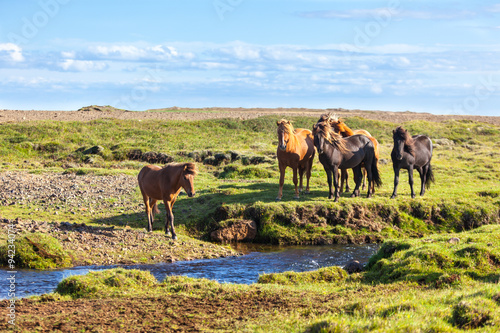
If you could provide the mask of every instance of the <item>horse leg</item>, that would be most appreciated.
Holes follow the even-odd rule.
[[[148,232],[152,232],[152,226],[153,222],[151,217],[152,211],[152,207],[150,206],[150,202],[149,198],[141,188],[141,194],[142,192],[143,199],[145,206],[146,213],[148,221]]]
[[[371,198],[373,194],[373,184],[374,184],[373,180],[373,176],[372,171],[370,167],[366,167],[362,169],[363,171],[363,176],[362,174],[363,182],[363,186],[362,188],[364,191],[365,187],[365,174],[368,182],[368,185],[367,198]],[[365,163],[365,165],[369,165],[373,164],[371,160],[369,163]]]
[[[408,169],[409,179],[409,183],[411,191],[411,197],[414,198],[415,198],[415,195],[413,186],[414,182],[413,177],[413,167],[411,164]]]
[[[421,181],[421,187],[420,196],[423,196],[425,193],[425,189],[426,175],[428,167],[429,166],[424,166],[422,167],[418,167],[417,170],[419,172]]]
[[[326,167],[324,167],[325,171],[327,175],[327,180],[329,188],[329,194],[328,199],[332,199],[333,198],[332,183],[332,170]]]
[[[295,199],[297,199],[299,198],[298,183],[298,170],[297,166],[296,168],[293,168],[293,182],[295,186]]]
[[[165,234],[168,235],[168,225],[170,225],[170,228],[173,240],[176,240],[177,238],[174,227],[174,216],[172,212],[172,203],[165,200],[164,200],[166,211],[166,213]]]
[[[150,198],[149,199],[149,209],[148,222],[151,230],[149,231],[152,231],[152,228],[154,223],[154,219],[155,213],[159,212],[158,211],[158,209],[156,205],[157,204],[157,200]]]
[[[397,189],[399,182],[399,177],[400,169],[399,167],[393,166],[394,174],[395,174],[394,179],[394,189],[392,194],[391,199],[394,199],[397,195]]]
[[[365,166],[362,170],[363,174],[362,183],[362,190],[365,190],[366,186],[365,182],[367,175],[367,170]]]
[[[282,197],[283,188],[285,175],[286,166],[282,164],[280,164],[279,167],[280,173],[279,186],[279,190],[278,195],[276,199],[276,201],[280,201]]]
[[[362,179],[362,175],[361,166],[359,165],[354,168],[353,169],[354,178],[355,182],[355,188],[352,194],[351,193],[351,197],[358,197],[360,194],[359,187],[360,189]]]
[[[338,202],[340,196],[339,181],[339,174],[338,169],[335,165],[333,168],[333,183],[335,191],[334,198],[334,202]],[[332,196],[332,193],[331,194]]]
[[[299,174],[299,192],[302,192],[303,190],[303,176],[305,168],[300,166],[299,166],[298,170]]]
[[[310,160],[307,164],[305,172],[306,172],[306,180],[307,184],[306,187],[305,194],[309,194],[310,193],[310,189],[309,185],[310,181],[312,167],[312,163],[313,159],[310,159]]]

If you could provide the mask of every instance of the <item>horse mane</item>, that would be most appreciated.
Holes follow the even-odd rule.
[[[170,163],[163,166],[163,169],[170,167],[175,167],[183,169],[183,173],[185,174],[189,174],[194,176],[198,174],[198,171],[195,163],[189,162],[185,163]]]
[[[344,137],[350,136],[354,135],[353,131],[344,123],[342,119],[341,119],[335,114],[330,113],[326,114],[323,114],[318,121],[318,123],[321,122],[325,122],[329,124],[334,130],[335,131],[339,133]]]
[[[345,142],[340,134],[336,133],[327,121],[323,122],[318,122],[314,127],[314,132],[313,130],[314,135],[320,135],[329,142],[342,153],[348,152]]]
[[[407,130],[404,130],[402,126],[400,126],[395,129],[393,133],[393,138],[402,140],[404,143],[404,147],[405,151],[406,151],[413,156],[415,156],[414,147],[414,141],[410,134]]]
[[[283,127],[284,133],[285,133],[289,135],[289,140],[287,144],[286,151],[289,152],[295,152],[298,146],[299,148],[300,144],[299,139],[295,134],[295,130],[291,122],[286,120],[287,119],[281,119],[278,123],[278,127]]]

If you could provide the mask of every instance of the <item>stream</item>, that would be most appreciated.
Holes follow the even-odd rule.
[[[304,272],[328,266],[343,266],[352,260],[357,260],[362,264],[367,263],[369,259],[378,249],[378,244],[350,245],[285,247],[271,246],[258,246],[238,245],[237,250],[246,254],[241,256],[212,259],[205,259],[167,263],[100,266],[83,266],[64,269],[41,271],[37,270],[19,269],[15,274],[15,293],[18,298],[53,292],[59,282],[68,276],[85,274],[92,270],[101,270],[119,267],[130,269],[148,270],[160,281],[171,275],[182,275],[197,278],[205,278],[225,283],[251,284],[257,282],[259,275],[265,273],[278,273],[286,271]],[[0,268],[0,299],[7,299],[9,291],[9,271]]]

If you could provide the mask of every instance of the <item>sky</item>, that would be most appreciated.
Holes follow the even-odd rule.
[[[0,109],[73,110],[89,105],[109,105],[130,110],[142,110],[171,107],[283,107],[328,108],[428,112],[437,114],[500,115],[500,1],[354,0],[345,1],[309,0],[25,0],[0,0]]]

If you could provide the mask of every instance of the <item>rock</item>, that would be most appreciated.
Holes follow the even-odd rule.
[[[101,153],[105,150],[104,147],[96,145],[97,146],[90,147],[92,148],[87,149],[82,152],[85,155],[95,154],[99,154]]]
[[[344,270],[350,274],[363,271],[364,267],[360,262],[356,260],[353,260],[351,261],[343,267]]]
[[[452,237],[454,238],[450,238],[448,241],[448,243],[453,244],[458,244],[460,241],[460,239],[456,237]]]
[[[227,226],[212,232],[210,236],[212,240],[222,242],[228,242],[251,241],[256,237],[257,233],[257,223],[251,220],[246,220],[236,219],[229,222]]]
[[[218,166],[220,163],[215,157],[211,156],[212,157],[208,157],[203,160],[203,164],[207,165]]]
[[[448,146],[452,146],[456,144],[455,143],[453,140],[446,139],[445,138],[441,139],[434,139],[433,142],[436,145]]]

